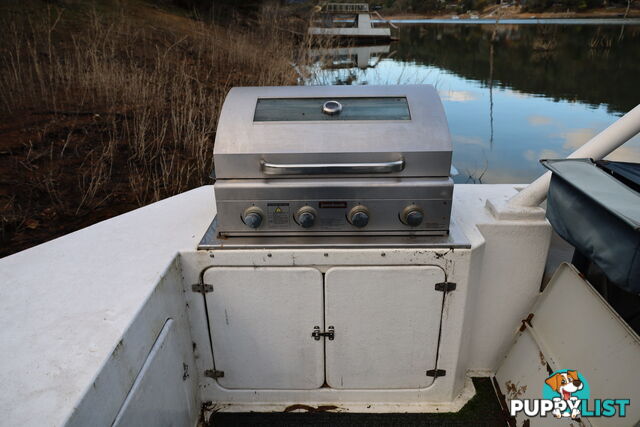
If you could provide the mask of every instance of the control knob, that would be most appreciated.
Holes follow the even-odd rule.
[[[315,222],[316,216],[316,210],[309,206],[304,206],[298,210],[295,215],[295,220],[301,227],[305,228],[309,228],[313,226]]]
[[[406,225],[413,227],[419,226],[422,222],[424,218],[424,214],[423,210],[419,207],[415,205],[411,205],[404,208],[400,216],[401,221]]]
[[[248,208],[243,212],[242,219],[245,224],[250,228],[257,229],[262,224],[263,218],[263,213],[261,209],[257,207],[253,206]]]
[[[351,209],[348,215],[348,219],[350,223],[356,227],[361,228],[365,227],[369,221],[369,212],[367,208],[362,205],[358,205]]]

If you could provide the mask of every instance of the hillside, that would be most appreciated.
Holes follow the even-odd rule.
[[[212,152],[218,113],[227,91],[233,86],[296,84],[297,75],[291,65],[295,45],[290,33],[273,30],[274,17],[262,15],[251,29],[237,24],[213,25],[192,17],[180,8],[160,8],[150,3],[131,0],[89,2],[68,0],[55,2],[28,0],[24,2],[9,2],[0,6],[0,26],[4,29],[0,49],[0,256],[4,256],[135,208],[210,182],[208,176],[212,168]]]

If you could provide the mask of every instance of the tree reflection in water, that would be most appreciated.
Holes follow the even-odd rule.
[[[540,158],[564,157],[640,102],[640,82],[637,65],[640,61],[640,25],[595,25],[417,24],[399,26],[400,41],[374,50],[369,48],[361,51],[380,52],[367,57],[337,50],[335,58],[321,61],[305,81],[309,84],[404,84],[431,83],[438,89],[444,104],[453,138],[454,164],[461,173],[453,179],[459,183],[528,183],[544,172],[538,162]],[[613,153],[616,160],[640,162],[640,136]]]

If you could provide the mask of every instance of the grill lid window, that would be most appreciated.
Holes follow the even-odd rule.
[[[406,97],[373,97],[365,98],[279,98],[275,99],[259,98],[257,102],[253,122],[319,121],[328,121],[385,120],[411,120],[408,103]],[[333,104],[341,105],[341,108],[334,108],[331,114],[327,114],[327,106],[333,107]]]

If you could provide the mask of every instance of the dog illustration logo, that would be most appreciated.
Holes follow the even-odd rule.
[[[580,378],[578,372],[574,370],[568,370],[565,372],[557,372],[545,380],[545,383],[555,392],[560,396],[553,397],[553,400],[577,401],[580,399],[576,396],[573,396],[573,394],[584,388],[584,383]],[[573,419],[580,417],[580,410],[576,408],[562,412],[558,409],[556,409],[551,413],[557,418],[570,416]]]
[[[509,401],[509,414],[512,416],[537,417],[535,416],[578,419],[597,417],[626,417],[631,403],[630,399],[621,397],[611,398],[590,398],[591,394],[590,386],[585,377],[578,370],[565,369],[554,372],[544,380],[542,387],[542,399],[530,398],[526,393],[526,386],[523,386],[524,392],[522,396],[513,396]]]

